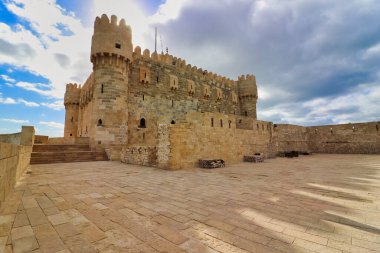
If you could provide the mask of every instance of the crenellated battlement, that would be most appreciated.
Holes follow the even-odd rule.
[[[117,16],[113,15],[112,15],[110,20],[107,15],[103,14],[100,18],[96,17],[94,24],[94,33],[101,32],[109,32],[114,30],[115,31],[119,29],[131,35],[132,31],[131,32],[131,28],[128,24],[127,26],[124,19],[121,19],[119,23],[117,21]]]
[[[192,74],[200,79],[214,83],[223,83],[231,88],[236,87],[236,81],[224,76],[219,75],[215,73],[207,71],[187,63],[184,59],[168,54],[159,54],[156,52],[150,53],[150,49],[146,49],[142,52],[141,46],[136,46],[133,55],[133,59],[143,59],[149,61],[157,62],[172,66],[181,70],[192,73]],[[249,78],[249,80],[254,79],[254,75],[247,75],[244,79]]]
[[[132,53],[133,49],[132,40],[132,31],[130,26],[126,25],[125,20],[121,19],[119,23],[118,23],[116,15],[112,15],[110,20],[107,15],[103,14],[100,18],[98,16],[95,20],[94,25],[94,33],[92,37],[91,54],[91,60],[94,64],[94,68],[101,64],[124,63],[132,60]]]
[[[81,86],[80,84],[72,83],[68,83],[66,86],[66,91],[64,97],[64,105],[67,106],[71,105],[75,105],[79,104],[79,98],[81,90]]]

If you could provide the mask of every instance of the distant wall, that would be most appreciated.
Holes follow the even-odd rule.
[[[15,134],[3,135],[0,141],[0,206],[7,196],[9,192],[13,189],[16,183],[20,178],[28,167],[30,163],[30,159],[32,150],[32,144],[34,141],[34,128],[29,126],[22,126],[22,132]],[[17,139],[19,143],[14,143]]]
[[[366,123],[345,124],[335,125],[320,126],[312,127],[308,127],[307,130],[309,141],[309,147],[312,152],[325,153],[364,154],[380,154],[380,122],[370,122]]]
[[[309,139],[308,134],[307,127],[300,126],[287,124],[274,124],[273,140],[273,144],[275,152],[284,152],[295,151],[308,152],[310,151],[309,144]]]
[[[35,135],[34,145],[35,144],[48,144],[49,138],[49,136],[37,135]]]

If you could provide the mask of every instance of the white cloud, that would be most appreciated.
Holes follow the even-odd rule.
[[[22,83],[18,83],[20,88],[21,87],[40,94],[58,98],[62,98],[64,93],[66,83],[73,82],[83,82],[91,70],[90,56],[89,52],[91,40],[92,29],[83,27],[79,19],[75,18],[74,16],[58,6],[54,0],[10,0],[5,3],[9,11],[28,22],[33,29],[33,33],[21,25],[10,26],[0,22],[0,64],[8,64],[16,67],[21,68],[46,78],[50,81],[48,89],[43,89]],[[62,59],[63,59],[66,66],[62,67]]]
[[[64,109],[63,102],[62,100],[58,100],[50,103],[46,102],[39,103],[25,100],[26,99],[20,98],[15,99],[9,97],[3,98],[1,92],[0,95],[0,104],[11,104],[15,105],[18,104],[22,104],[28,107],[35,107],[44,106],[54,110],[60,110]]]
[[[40,121],[39,124],[42,125],[48,126],[50,127],[63,129],[64,128],[64,124],[58,122],[50,121]]]
[[[17,99],[17,102],[20,103],[24,104],[25,106],[32,107],[39,107],[40,105],[38,103],[27,101],[23,99]]]
[[[17,104],[16,100],[15,100],[12,98],[4,98],[0,97],[0,104]]]
[[[12,123],[19,123],[17,124],[27,123],[30,121],[28,120],[13,119],[9,118],[1,118],[0,121],[2,121]]]
[[[46,86],[45,84],[35,83],[23,82],[19,82],[15,84],[18,87],[22,88],[26,90],[33,91],[37,93],[42,95],[51,97],[54,96],[54,95],[51,90],[41,89],[42,87],[46,88]]]
[[[1,75],[0,76],[3,80],[7,82],[12,83],[16,82],[16,80],[12,78],[11,78],[8,76],[3,74]]]
[[[60,110],[64,109],[64,105],[62,100],[60,100],[50,103],[41,103],[42,106],[45,106],[51,109],[56,110]]]

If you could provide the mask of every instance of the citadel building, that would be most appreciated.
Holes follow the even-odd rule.
[[[138,46],[133,49],[131,28],[122,19],[119,23],[116,16],[109,18],[104,14],[95,20],[91,49],[91,61],[94,69],[83,85],[67,84],[64,102],[66,110],[64,137],[68,139],[75,138],[88,137],[91,148],[97,150],[105,149],[109,158],[129,163],[153,166],[169,169],[178,169],[195,166],[200,158],[222,158],[228,163],[242,162],[244,154],[262,153],[267,157],[273,157],[279,152],[294,150],[305,152],[352,153],[380,153],[379,122],[316,127],[306,127],[291,125],[276,125],[271,122],[257,120],[256,106],[258,95],[255,75],[241,75],[235,81],[188,64],[182,59],[166,54],[151,53],[146,48],[143,52]]]

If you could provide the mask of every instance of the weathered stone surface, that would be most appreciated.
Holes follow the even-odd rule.
[[[47,165],[32,165],[33,176],[28,178],[11,193],[7,204],[17,206],[16,214],[2,214],[8,209],[0,209],[0,250],[23,252],[97,252],[182,252],[295,252],[299,253],[320,252],[377,252],[380,244],[380,237],[377,228],[380,220],[379,203],[380,190],[378,186],[380,156],[376,155],[326,155],[316,154],[311,156],[300,156],[297,160],[284,158],[270,159],[263,163],[241,163],[214,170],[196,169],[171,172],[114,162],[96,162]],[[31,224],[16,227],[17,216],[23,213],[22,197],[17,194],[21,188],[29,199],[52,195],[57,202],[52,201],[54,206],[66,203],[71,205],[57,215],[46,215],[38,205],[25,210],[31,217]],[[87,199],[108,207],[104,209]],[[44,221],[40,226],[37,221]],[[32,215],[31,210],[38,213]]]

